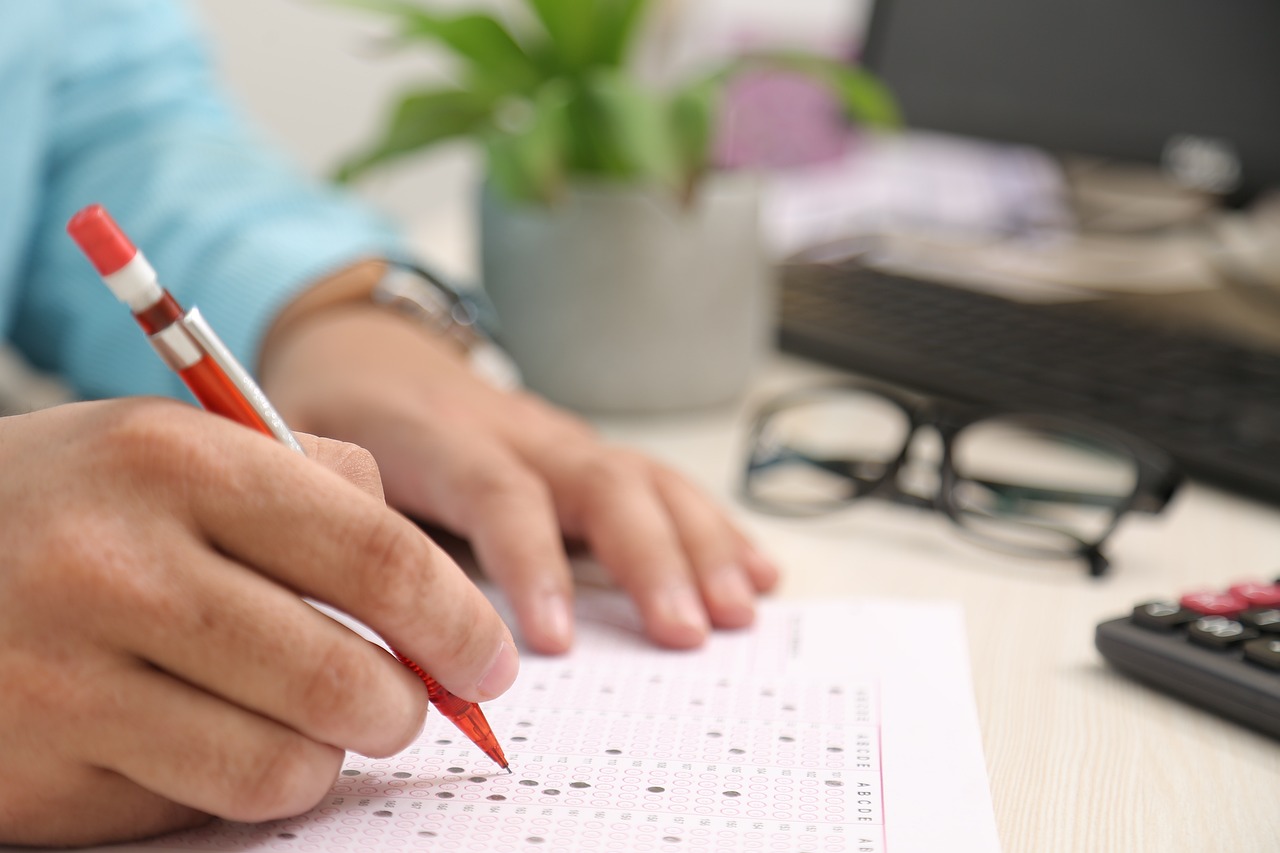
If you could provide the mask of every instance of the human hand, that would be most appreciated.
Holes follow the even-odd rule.
[[[753,621],[755,596],[776,584],[778,573],[712,501],[681,475],[637,453],[604,444],[585,423],[528,394],[501,391],[476,378],[455,349],[399,316],[370,305],[346,304],[315,312],[272,339],[262,362],[263,385],[286,419],[297,428],[350,441],[370,450],[378,461],[390,504],[470,541],[481,567],[509,595],[522,632],[535,650],[557,653],[571,644],[571,578],[563,539],[584,541],[615,581],[633,597],[653,641],[676,648],[700,645],[711,626],[737,628]]]
[[[215,815],[248,822],[291,816],[309,809],[328,792],[347,749],[377,757],[399,752],[419,733],[428,702],[422,682],[392,657],[306,604],[300,594],[331,604],[367,623],[456,694],[473,702],[494,697],[511,685],[518,663],[507,628],[467,578],[414,525],[382,504],[378,474],[367,453],[349,445],[299,436],[314,464],[264,436],[176,402],[137,399],[72,405],[0,420],[0,555],[0,844],[72,845],[123,840],[190,826]]]

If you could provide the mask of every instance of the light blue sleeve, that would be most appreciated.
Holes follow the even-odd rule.
[[[250,131],[217,91],[201,38],[184,8],[175,0],[39,0],[62,4],[64,39],[52,73],[53,124],[48,139],[42,201],[15,329],[15,342],[38,366],[58,372],[86,397],[144,393],[185,395],[185,390],[156,357],[122,305],[117,304],[64,232],[65,224],[78,208],[101,202],[148,257],[163,282],[187,308],[197,304],[236,355],[252,370],[259,341],[276,312],[299,288],[364,256],[403,257],[404,246],[386,223],[347,196],[304,179]]]

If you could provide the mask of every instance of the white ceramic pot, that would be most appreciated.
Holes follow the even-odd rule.
[[[731,401],[744,390],[767,348],[773,319],[773,277],[759,231],[759,181],[747,175],[716,175],[706,182],[694,204],[684,207],[666,190],[615,185],[576,185],[554,209],[509,204],[486,190],[481,205],[481,257],[484,285],[498,315],[502,339],[520,367],[529,387],[560,404],[584,412],[659,412],[709,406]]]

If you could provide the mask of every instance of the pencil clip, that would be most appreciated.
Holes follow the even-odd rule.
[[[249,373],[238,361],[204,318],[198,308],[193,307],[182,317],[181,322],[207,356],[213,360],[266,424],[276,438],[294,451],[305,455],[305,452],[287,425]]]

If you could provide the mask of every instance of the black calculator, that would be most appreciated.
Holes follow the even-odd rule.
[[[1145,683],[1276,738],[1280,738],[1280,580],[1273,582],[1244,582],[1227,588],[1190,591],[1177,599],[1149,601],[1137,605],[1129,615],[1098,624],[1094,638],[1098,650],[1113,667]]]

